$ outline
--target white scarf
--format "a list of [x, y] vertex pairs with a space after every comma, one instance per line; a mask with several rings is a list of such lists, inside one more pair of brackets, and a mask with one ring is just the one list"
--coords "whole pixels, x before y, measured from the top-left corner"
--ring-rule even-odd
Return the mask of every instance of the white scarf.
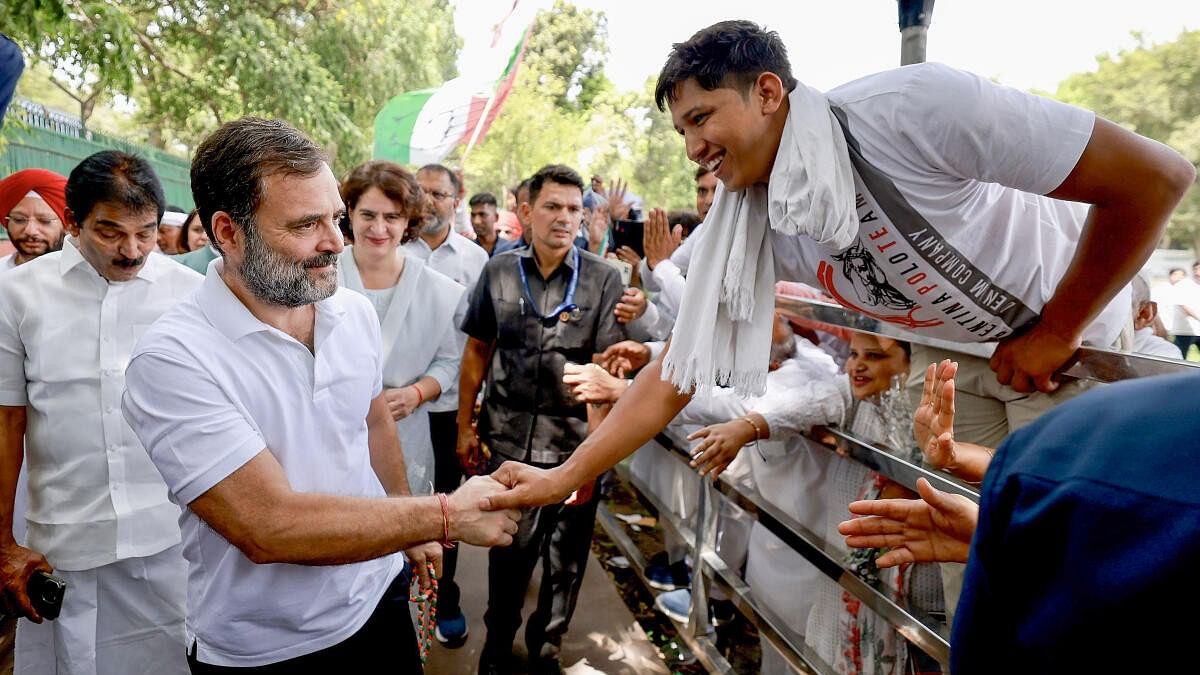
[[854, 178], [843, 131], [822, 93], [800, 83], [789, 96], [789, 110], [767, 187], [759, 184], [733, 194], [720, 185], [694, 250], [683, 298], [662, 374], [681, 392], [703, 392], [717, 385], [732, 386], [741, 395], [761, 395], [765, 390], [774, 312], [774, 261], [767, 227], [786, 235], [807, 235], [823, 246], [839, 251], [848, 247], [857, 235]]

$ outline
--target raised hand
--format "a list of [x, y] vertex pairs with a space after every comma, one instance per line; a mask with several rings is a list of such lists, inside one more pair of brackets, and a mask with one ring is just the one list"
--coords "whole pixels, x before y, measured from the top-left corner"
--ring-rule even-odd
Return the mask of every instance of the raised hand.
[[593, 357], [593, 361], [615, 376], [622, 377], [647, 365], [650, 360], [650, 348], [644, 344], [636, 341], [626, 340], [610, 346], [604, 352]]
[[847, 546], [855, 548], [887, 548], [892, 549], [877, 558], [876, 563], [880, 568], [915, 562], [966, 562], [978, 518], [978, 506], [965, 497], [935, 490], [925, 478], [919, 478], [916, 485], [922, 499], [890, 499], [855, 501], [849, 505], [850, 512], [861, 517], [839, 523], [838, 531], [845, 536]]
[[648, 302], [644, 292], [638, 288], [631, 287], [624, 290], [620, 299], [614, 310], [618, 323], [627, 324], [643, 316], [648, 308]]
[[590, 220], [587, 224], [587, 230], [589, 245], [589, 251], [597, 255], [602, 255], [602, 249], [609, 226], [609, 208], [607, 204], [600, 204], [594, 211]]
[[682, 240], [683, 230], [682, 226], [676, 226], [673, 230], [669, 225], [665, 211], [659, 208], [654, 208], [648, 215], [644, 224], [643, 245], [647, 267], [652, 271], [662, 261], [668, 259], [681, 244]]
[[953, 434], [954, 414], [954, 377], [957, 371], [958, 363], [944, 359], [940, 364], [930, 364], [927, 369], [921, 401], [914, 415], [913, 437], [929, 464], [940, 470], [956, 466], [955, 446]]
[[479, 546], [506, 546], [512, 543], [521, 515], [516, 509], [504, 507], [485, 509], [481, 507], [487, 500], [505, 492], [508, 488], [487, 476], [474, 476], [448, 497], [450, 538]]
[[626, 201], [626, 195], [628, 186], [628, 182], [618, 178], [613, 182], [613, 186], [606, 191], [605, 196], [608, 202], [609, 211], [613, 220], [623, 220], [627, 219], [631, 211], [631, 204]]

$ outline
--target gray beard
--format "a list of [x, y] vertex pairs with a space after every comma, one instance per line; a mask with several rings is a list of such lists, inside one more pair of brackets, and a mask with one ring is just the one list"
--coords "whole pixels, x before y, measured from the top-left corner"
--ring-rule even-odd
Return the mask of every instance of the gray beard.
[[449, 220], [443, 220], [437, 217], [428, 219], [422, 221], [421, 228], [421, 234], [431, 236], [440, 234], [450, 226]]
[[314, 280], [308, 273], [306, 269], [331, 264], [336, 267], [338, 260], [335, 254], [324, 254], [302, 261], [292, 261], [266, 245], [252, 224], [242, 229], [246, 235], [245, 257], [238, 271], [249, 290], [262, 301], [274, 305], [292, 308], [314, 303], [329, 297], [337, 290], [336, 272], [330, 275], [328, 280]]

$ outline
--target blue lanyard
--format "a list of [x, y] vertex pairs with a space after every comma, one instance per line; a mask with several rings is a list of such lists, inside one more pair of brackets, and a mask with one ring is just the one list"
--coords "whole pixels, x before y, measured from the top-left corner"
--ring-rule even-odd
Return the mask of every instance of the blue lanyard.
[[532, 311], [545, 321], [556, 317], [564, 322], [571, 318], [571, 314], [578, 309], [574, 302], [574, 297], [577, 285], [579, 269], [579, 255], [577, 247], [572, 246], [573, 264], [572, 273], [563, 302], [546, 314], [538, 314], [537, 305], [532, 295], [522, 260], [524, 256], [517, 256], [516, 260], [525, 295]]

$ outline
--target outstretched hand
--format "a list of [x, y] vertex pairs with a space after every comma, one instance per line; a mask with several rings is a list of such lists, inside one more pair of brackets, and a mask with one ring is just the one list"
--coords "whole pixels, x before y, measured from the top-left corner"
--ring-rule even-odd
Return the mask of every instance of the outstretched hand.
[[965, 497], [938, 491], [925, 478], [919, 478], [916, 485], [922, 499], [891, 499], [856, 501], [849, 505], [850, 512], [861, 517], [839, 523], [838, 531], [846, 537], [846, 545], [855, 548], [891, 548], [875, 562], [881, 568], [916, 562], [967, 562], [971, 542], [978, 520], [978, 506]]
[[575, 486], [568, 484], [561, 476], [560, 467], [549, 469], [542, 469], [518, 462], [506, 461], [491, 475], [492, 479], [509, 489], [507, 491], [489, 494], [480, 501], [480, 508], [486, 511], [527, 508], [562, 503], [574, 490]]
[[506, 546], [512, 543], [521, 515], [519, 511], [506, 507], [484, 508], [483, 504], [492, 496], [505, 493], [505, 486], [486, 476], [474, 476], [446, 498], [449, 511], [448, 523], [451, 538], [479, 546]]

